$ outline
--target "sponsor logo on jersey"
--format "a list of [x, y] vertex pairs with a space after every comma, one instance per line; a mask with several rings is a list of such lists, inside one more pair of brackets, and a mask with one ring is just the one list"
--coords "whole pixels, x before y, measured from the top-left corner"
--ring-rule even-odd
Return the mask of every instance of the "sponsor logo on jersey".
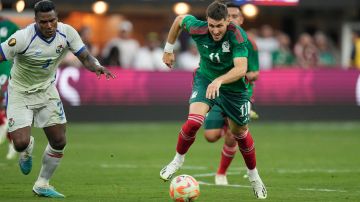
[[10, 118], [8, 122], [9, 127], [12, 127], [15, 123], [14, 119], [12, 118]]
[[11, 38], [8, 42], [8, 44], [11, 48], [12, 47], [16, 45], [16, 39], [15, 38]]
[[229, 41], [224, 41], [222, 45], [222, 52], [230, 52], [230, 45]]
[[35, 51], [35, 56], [37, 56], [41, 55], [42, 51], [40, 49]]
[[206, 48], [208, 48], [208, 45], [203, 44], [202, 46]]
[[60, 45], [58, 47], [57, 45], [56, 53], [60, 54], [64, 48], [62, 47], [64, 46]]

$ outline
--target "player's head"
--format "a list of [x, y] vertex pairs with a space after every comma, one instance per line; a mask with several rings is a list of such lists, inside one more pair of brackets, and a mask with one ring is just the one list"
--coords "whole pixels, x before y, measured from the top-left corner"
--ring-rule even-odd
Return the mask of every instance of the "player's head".
[[209, 5], [206, 12], [209, 31], [214, 41], [219, 41], [223, 38], [225, 34], [229, 23], [227, 7], [225, 4], [218, 1], [215, 1]]
[[36, 25], [41, 34], [46, 38], [48, 38], [52, 37], [56, 34], [57, 24], [58, 20], [56, 11], [55, 10], [55, 6], [53, 2], [49, 0], [42, 0], [38, 2], [37, 2], [34, 7]]
[[227, 6], [228, 15], [230, 19], [230, 21], [239, 26], [241, 26], [243, 24], [244, 20], [244, 16], [243, 16], [239, 6], [233, 3], [230, 2], [226, 4]]

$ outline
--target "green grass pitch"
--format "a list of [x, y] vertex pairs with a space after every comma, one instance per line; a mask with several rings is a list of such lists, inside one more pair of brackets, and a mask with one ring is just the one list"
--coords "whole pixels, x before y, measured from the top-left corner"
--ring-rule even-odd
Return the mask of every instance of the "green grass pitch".
[[[159, 180], [159, 170], [173, 158], [178, 132], [182, 123], [132, 123], [84, 124], [70, 123], [68, 127], [67, 134], [68, 142], [63, 159], [51, 182], [57, 190], [66, 195], [65, 201], [77, 202], [144, 201], [170, 201], [168, 193], [170, 183]], [[250, 128], [256, 144], [258, 168], [268, 190], [268, 201], [281, 202], [310, 202], [317, 201], [332, 202], [345, 202], [360, 201], [360, 122], [299, 122], [289, 123], [277, 122], [269, 123], [253, 122]], [[245, 172], [243, 161], [239, 151], [230, 168], [228, 179], [231, 186], [213, 186], [213, 175], [218, 165], [223, 139], [213, 145], [204, 140], [201, 129], [194, 144], [187, 155], [184, 167], [176, 174], [189, 174], [205, 184], [200, 184], [201, 194], [198, 201], [214, 202], [223, 201], [257, 201], [254, 197], [248, 182], [243, 176]], [[34, 128], [33, 133], [35, 138], [34, 163], [32, 172], [27, 176], [21, 174], [16, 160], [9, 161], [5, 159], [7, 145], [0, 145], [0, 201], [58, 201], [35, 197], [31, 191], [39, 171], [42, 153], [46, 145], [46, 139], [41, 130]]]

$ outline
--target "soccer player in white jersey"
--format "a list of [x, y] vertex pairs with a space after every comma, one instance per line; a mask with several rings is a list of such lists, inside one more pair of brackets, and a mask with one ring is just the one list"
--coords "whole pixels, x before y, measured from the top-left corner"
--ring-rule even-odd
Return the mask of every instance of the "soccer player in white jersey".
[[35, 23], [31, 24], [25, 28], [16, 32], [6, 41], [0, 45], [0, 62], [13, 59], [14, 63], [11, 71], [11, 75], [8, 88], [8, 106], [7, 110], [9, 125], [9, 131], [14, 144], [15, 149], [20, 153], [19, 165], [22, 173], [26, 175], [30, 173], [32, 166], [32, 152], [34, 145], [34, 139], [31, 135], [31, 126], [34, 122], [35, 127], [43, 128], [48, 140], [48, 144], [44, 152], [42, 159], [42, 165], [39, 176], [33, 187], [33, 191], [36, 195], [54, 198], [62, 198], [66, 196], [56, 191], [53, 187], [49, 185], [49, 181], [61, 160], [66, 143], [66, 120], [61, 101], [55, 85], [55, 76], [57, 67], [66, 54], [68, 50], [75, 54], [87, 69], [95, 73], [100, 78], [101, 74], [105, 75], [107, 79], [116, 77], [98, 62], [88, 51], [75, 29], [69, 25], [58, 22], [57, 12], [52, 1], [48, 0], [41, 0], [35, 4], [34, 8], [35, 14]]

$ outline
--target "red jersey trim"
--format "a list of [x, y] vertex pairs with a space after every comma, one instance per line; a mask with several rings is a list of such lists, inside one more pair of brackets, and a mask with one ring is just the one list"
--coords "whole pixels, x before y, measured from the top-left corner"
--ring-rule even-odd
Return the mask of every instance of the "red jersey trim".
[[200, 35], [207, 34], [209, 31], [207, 26], [202, 26], [200, 27], [191, 27], [189, 33], [189, 34], [194, 35]]
[[236, 40], [240, 43], [244, 42], [244, 39], [241, 34], [240, 30], [238, 30], [234, 24], [230, 23], [227, 29], [232, 32], [233, 32], [236, 37]]

